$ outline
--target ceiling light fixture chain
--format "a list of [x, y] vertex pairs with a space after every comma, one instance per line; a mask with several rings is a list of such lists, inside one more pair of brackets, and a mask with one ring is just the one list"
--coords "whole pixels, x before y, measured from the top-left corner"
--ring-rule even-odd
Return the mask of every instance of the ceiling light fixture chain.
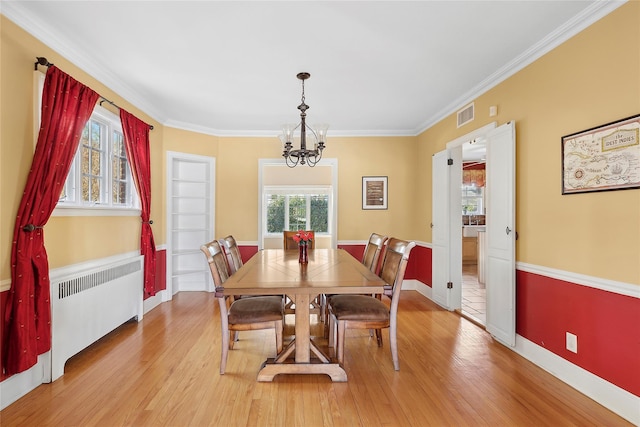
[[[322, 153], [325, 147], [326, 135], [328, 125], [324, 124], [316, 125], [314, 129], [306, 124], [306, 111], [310, 108], [305, 102], [305, 90], [304, 86], [305, 80], [309, 78], [310, 74], [306, 72], [297, 73], [297, 78], [302, 81], [302, 87], [301, 104], [297, 107], [300, 111], [300, 124], [284, 124], [280, 138], [284, 145], [283, 156], [287, 165], [292, 168], [298, 165], [306, 165], [313, 167], [319, 162], [322, 157]], [[300, 127], [300, 149], [293, 149], [294, 131]], [[306, 143], [307, 129], [315, 140], [313, 150], [307, 149]]]

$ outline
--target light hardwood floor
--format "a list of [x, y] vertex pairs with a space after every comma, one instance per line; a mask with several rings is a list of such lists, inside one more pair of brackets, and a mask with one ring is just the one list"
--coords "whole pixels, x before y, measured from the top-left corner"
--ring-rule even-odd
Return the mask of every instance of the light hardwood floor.
[[220, 345], [220, 326], [217, 304], [212, 294], [182, 292], [146, 315], [143, 322], [126, 324], [70, 360], [65, 367], [65, 375], [54, 383], [42, 385], [0, 413], [0, 422], [2, 426], [336, 426], [621, 426], [632, 425], [495, 341], [482, 329], [456, 314], [444, 310], [414, 291], [404, 291], [400, 302], [398, 338], [401, 371], [394, 371], [388, 346], [388, 330], [383, 333], [385, 345], [379, 349], [367, 331], [348, 331], [344, 365], [350, 380], [346, 383], [332, 383], [327, 376], [280, 376], [272, 383], [256, 383], [256, 372], [265, 358], [275, 356], [275, 339], [272, 331], [255, 331], [240, 333], [240, 340], [229, 354], [226, 375], [219, 375]]

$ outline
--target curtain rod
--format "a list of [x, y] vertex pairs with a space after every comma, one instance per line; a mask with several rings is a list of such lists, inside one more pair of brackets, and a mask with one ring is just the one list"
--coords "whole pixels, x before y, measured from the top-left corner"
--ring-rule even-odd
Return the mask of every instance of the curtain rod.
[[[37, 60], [34, 65], [34, 70], [38, 71], [38, 65], [40, 65], [48, 67], [54, 65], [54, 64], [49, 62], [45, 57], [36, 57]], [[101, 99], [100, 103], [99, 103], [101, 107], [103, 102], [106, 102], [118, 109], [122, 109], [117, 104], [101, 95], [99, 95]], [[153, 125], [149, 125], [150, 130], [154, 129]]]

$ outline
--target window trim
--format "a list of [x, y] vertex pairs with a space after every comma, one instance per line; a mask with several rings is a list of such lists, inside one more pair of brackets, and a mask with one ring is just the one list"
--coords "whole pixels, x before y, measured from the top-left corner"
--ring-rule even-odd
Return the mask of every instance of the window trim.
[[[131, 206], [92, 205], [81, 205], [76, 202], [72, 203], [62, 203], [58, 202], [51, 215], [54, 216], [140, 216], [141, 212], [140, 199], [133, 178], [131, 168], [129, 163], [129, 174], [131, 186]], [[36, 148], [40, 126], [41, 116], [42, 96], [46, 75], [35, 69], [33, 81], [34, 107], [33, 116], [34, 130], [33, 147], [34, 153]], [[96, 103], [90, 119], [96, 114], [104, 120], [118, 123], [119, 130], [122, 131], [120, 119], [118, 115], [97, 104]], [[69, 174], [77, 174], [75, 169], [80, 146], [78, 146]], [[106, 159], [108, 165], [111, 159]], [[107, 185], [111, 185], [110, 181]]]
[[[337, 248], [338, 240], [338, 158], [323, 158], [321, 165], [331, 167], [332, 208], [330, 214], [329, 233], [328, 235], [331, 240], [331, 247]], [[265, 167], [272, 166], [280, 166], [287, 169], [287, 167], [284, 159], [262, 158], [258, 160], [258, 192], [257, 196], [258, 210], [258, 239], [257, 243], [259, 251], [264, 249], [264, 240], [267, 236], [263, 234], [265, 229], [263, 223], [263, 202], [264, 173]]]
[[[123, 133], [119, 116], [99, 105], [96, 105], [89, 120], [94, 120], [107, 125], [108, 145], [103, 161], [107, 169], [107, 173], [103, 180], [103, 185], [106, 190], [105, 197], [108, 203], [91, 203], [75, 200], [71, 202], [59, 201], [53, 211], [52, 216], [139, 216], [141, 213], [140, 201], [132, 174], [131, 167], [127, 158], [128, 168], [128, 178], [127, 180], [130, 185], [130, 195], [131, 205], [127, 206], [117, 205], [113, 205], [111, 200], [112, 176], [112, 132], [116, 130]], [[81, 178], [79, 154], [81, 146], [79, 145], [74, 158], [67, 180], [71, 177], [77, 187]], [[79, 189], [74, 189], [76, 197], [78, 194]]]
[[[264, 237], [271, 238], [283, 236], [283, 232], [268, 232], [267, 221], [266, 199], [268, 195], [274, 195], [272, 194], [282, 195], [286, 197], [293, 194], [310, 196], [315, 195], [327, 195], [329, 198], [328, 207], [327, 232], [315, 232], [320, 236], [330, 236], [331, 234], [333, 220], [332, 215], [334, 202], [333, 197], [334, 192], [330, 185], [301, 185], [297, 186], [263, 186], [262, 195], [261, 221], [264, 232]], [[310, 222], [310, 198], [306, 197], [306, 208], [307, 218]], [[287, 228], [288, 222], [288, 209], [285, 209], [285, 228]]]

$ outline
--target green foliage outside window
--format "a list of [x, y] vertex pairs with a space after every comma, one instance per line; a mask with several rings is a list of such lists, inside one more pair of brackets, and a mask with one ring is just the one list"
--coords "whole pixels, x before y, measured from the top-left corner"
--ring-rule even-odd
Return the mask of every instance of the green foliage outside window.
[[[286, 229], [291, 231], [302, 230], [312, 230], [318, 233], [328, 233], [329, 195], [291, 195], [287, 196], [281, 195], [269, 194], [267, 196], [266, 209], [267, 219], [266, 223], [267, 233], [280, 233]], [[307, 212], [307, 201], [309, 200], [310, 212]], [[286, 214], [288, 211], [288, 228], [286, 224]]]

